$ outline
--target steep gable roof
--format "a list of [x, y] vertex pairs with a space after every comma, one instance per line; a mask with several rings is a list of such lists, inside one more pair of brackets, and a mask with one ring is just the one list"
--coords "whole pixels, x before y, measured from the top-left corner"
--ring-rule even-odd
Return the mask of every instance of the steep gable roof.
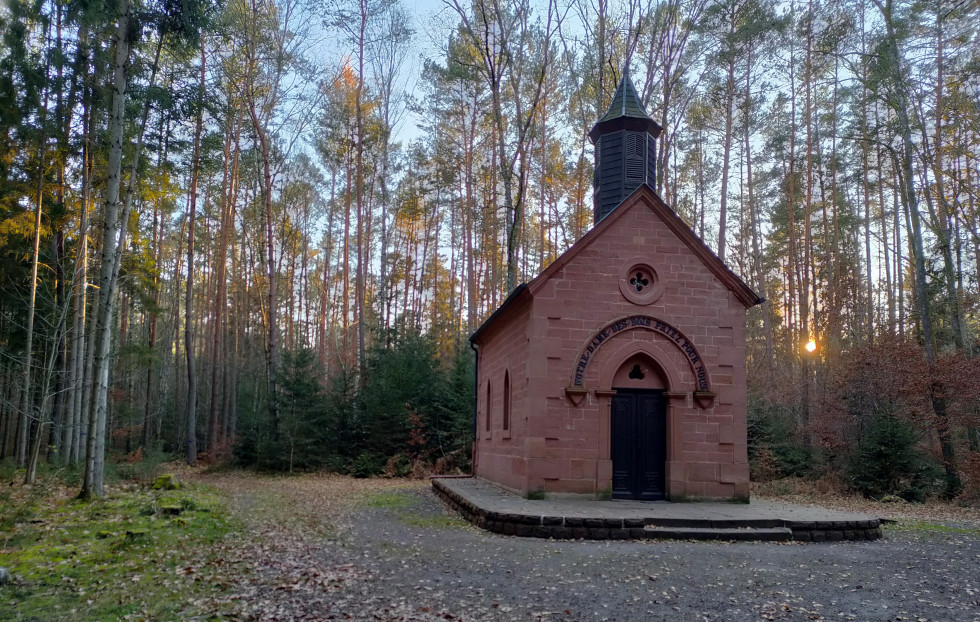
[[649, 208], [739, 300], [747, 308], [765, 302], [738, 275], [734, 273], [648, 185], [642, 184], [633, 193], [530, 282], [518, 286], [503, 303], [470, 337], [470, 342], [475, 342], [480, 334], [507, 313], [508, 308], [520, 299], [533, 298], [553, 275], [564, 267], [622, 217], [639, 204]]

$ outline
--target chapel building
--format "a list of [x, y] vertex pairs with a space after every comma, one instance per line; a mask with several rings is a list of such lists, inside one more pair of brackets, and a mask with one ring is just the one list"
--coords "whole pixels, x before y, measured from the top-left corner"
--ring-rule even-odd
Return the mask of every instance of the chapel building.
[[532, 281], [519, 286], [469, 339], [477, 352], [477, 394], [473, 474], [519, 494], [574, 494], [643, 500], [748, 499], [746, 355], [746, 310], [763, 301], [707, 246], [655, 192], [656, 141], [662, 129], [644, 110], [628, 75], [624, 75], [609, 109], [588, 134], [595, 146], [594, 227]]

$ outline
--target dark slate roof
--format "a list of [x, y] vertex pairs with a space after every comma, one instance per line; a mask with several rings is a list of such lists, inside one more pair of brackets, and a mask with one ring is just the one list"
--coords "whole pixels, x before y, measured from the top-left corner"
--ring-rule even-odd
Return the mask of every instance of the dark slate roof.
[[599, 119], [589, 132], [589, 137], [594, 144], [599, 136], [605, 132], [623, 129], [648, 132], [656, 138], [662, 131], [662, 127], [647, 114], [641, 103], [635, 87], [626, 69], [607, 112]]
[[615, 93], [613, 99], [609, 108], [603, 117], [601, 117], [597, 123], [601, 123], [621, 117], [629, 117], [645, 119], [651, 119], [640, 102], [640, 99], [629, 75], [628, 72], [625, 72]]

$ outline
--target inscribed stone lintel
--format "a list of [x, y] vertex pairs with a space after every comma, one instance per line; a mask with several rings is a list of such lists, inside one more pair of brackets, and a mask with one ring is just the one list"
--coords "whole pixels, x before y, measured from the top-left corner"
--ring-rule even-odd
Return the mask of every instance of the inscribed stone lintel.
[[695, 377], [695, 385], [699, 392], [710, 392], [711, 386], [706, 363], [693, 342], [677, 329], [665, 321], [646, 315], [632, 315], [619, 318], [607, 324], [590, 338], [578, 353], [578, 363], [573, 371], [572, 386], [583, 386], [587, 368], [597, 350], [610, 341], [612, 337], [621, 332], [637, 329], [645, 329], [658, 333], [676, 346], [684, 355]]

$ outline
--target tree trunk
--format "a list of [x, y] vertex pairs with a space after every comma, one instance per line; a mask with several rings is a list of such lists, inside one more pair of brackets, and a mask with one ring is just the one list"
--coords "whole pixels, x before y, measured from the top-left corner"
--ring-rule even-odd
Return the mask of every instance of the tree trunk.
[[[27, 322], [21, 405], [17, 457], [18, 466], [22, 468], [27, 466], [29, 433], [34, 416], [32, 379], [34, 322], [40, 243], [41, 224], [44, 184], [44, 145], [46, 141], [42, 133], [39, 149], [40, 168], [37, 189], [37, 198], [35, 210], [31, 276]], [[42, 113], [42, 127], [44, 116]], [[46, 104], [42, 110], [46, 109]]]
[[[744, 140], [746, 164], [747, 206], [750, 221], [752, 252], [752, 269], [759, 295], [764, 299], [767, 297], [767, 289], [766, 278], [762, 263], [762, 255], [759, 239], [760, 235], [759, 228], [758, 208], [755, 201], [752, 170], [751, 143], [751, 113], [752, 107], [751, 84], [752, 50], [750, 46], [746, 60], [745, 87], [745, 109]], [[765, 362], [767, 369], [773, 365], [773, 354], [772, 331], [770, 317], [771, 304], [762, 308], [763, 330], [765, 342]]]
[[[43, 200], [44, 190], [46, 149], [47, 137], [45, 131], [49, 94], [49, 81], [45, 79], [43, 102], [40, 113], [37, 152], [38, 156], [38, 176], [36, 189], [37, 193], [35, 206], [31, 277], [29, 290], [21, 407], [20, 413], [19, 436], [17, 450], [17, 465], [22, 468], [27, 467], [29, 434], [34, 417], [32, 377], [33, 355], [34, 318], [35, 314]], [[49, 61], [45, 66], [45, 78], [49, 72]]]
[[[910, 223], [911, 243], [915, 268], [915, 291], [923, 340], [931, 375], [935, 378], [936, 356], [926, 276], [925, 257], [920, 215], [914, 184], [913, 162], [915, 147], [912, 138], [912, 125], [909, 115], [908, 85], [906, 81], [893, 18], [893, 0], [872, 0], [881, 13], [886, 29], [884, 50], [891, 73], [893, 96], [888, 102], [896, 115], [896, 128], [902, 142], [901, 150], [897, 156], [899, 167], [902, 200], [908, 211]], [[947, 494], [953, 496], [961, 485], [956, 467], [955, 455], [943, 387], [938, 380], [934, 380], [930, 393], [946, 475]]]
[[237, 182], [237, 166], [239, 155], [238, 143], [241, 126], [230, 114], [227, 122], [230, 126], [226, 131], [224, 151], [224, 168], [222, 186], [222, 205], [219, 229], [219, 241], [214, 260], [216, 275], [216, 293], [213, 303], [211, 345], [213, 360], [209, 412], [209, 435], [208, 450], [213, 452], [217, 449], [223, 451], [226, 438], [224, 435], [223, 410], [219, 403], [227, 407], [227, 400], [224, 388], [226, 384], [225, 343], [225, 312], [227, 305], [227, 265], [229, 240], [233, 226], [233, 206], [237, 198], [236, 194]]
[[355, 196], [357, 216], [356, 242], [355, 319], [357, 327], [357, 363], [359, 384], [362, 388], [366, 381], [366, 376], [363, 372], [365, 357], [365, 297], [367, 269], [367, 253], [365, 247], [365, 219], [370, 219], [370, 214], [364, 205], [364, 155], [363, 148], [365, 139], [363, 106], [365, 35], [368, 18], [367, 0], [359, 0], [359, 14], [360, 22], [357, 42], [358, 50], [358, 75], [355, 98], [356, 146], [355, 177]]
[[[729, 61], [726, 79], [725, 96], [725, 122], [724, 126], [722, 175], [719, 205], [718, 255], [724, 262], [726, 251], [726, 231], [728, 190], [730, 173], [729, 172], [733, 130], [734, 84], [735, 61], [733, 55]], [[732, 17], [732, 32], [734, 32], [734, 15]]]
[[194, 285], [196, 216], [200, 167], [206, 81], [206, 62], [205, 41], [202, 36], [201, 50], [200, 79], [197, 118], [195, 127], [187, 227], [188, 236], [187, 251], [187, 271], [185, 303], [185, 351], [187, 370], [188, 390], [185, 414], [186, 451], [185, 458], [188, 465], [195, 465], [197, 461], [196, 423], [197, 419], [197, 376], [194, 337], [194, 318], [195, 314], [193, 294]]
[[99, 438], [104, 444], [111, 335], [110, 325], [115, 299], [114, 259], [118, 246], [123, 137], [127, 83], [126, 68], [129, 56], [129, 0], [119, 0], [113, 66], [113, 87], [109, 128], [109, 148], [100, 271], [100, 289], [95, 320], [94, 382], [98, 383], [94, 393], [94, 408], [90, 416], [86, 446], [86, 464], [82, 489], [79, 495], [83, 498], [102, 497], [103, 491], [104, 453], [99, 452]]
[[[150, 107], [149, 100], [144, 105], [141, 121], [138, 128], [124, 201], [120, 201], [123, 128], [125, 121], [125, 100], [127, 85], [126, 69], [130, 48], [129, 35], [130, 0], [119, 0], [119, 13], [113, 69], [113, 91], [110, 122], [110, 142], [103, 236], [100, 273], [100, 289], [95, 324], [95, 337], [93, 367], [94, 396], [87, 443], [85, 476], [80, 498], [102, 497], [103, 484], [111, 342], [116, 293], [125, 245], [128, 223], [136, 188], [143, 138]], [[151, 86], [155, 83], [163, 41], [162, 36], [157, 43], [149, 81]]]

